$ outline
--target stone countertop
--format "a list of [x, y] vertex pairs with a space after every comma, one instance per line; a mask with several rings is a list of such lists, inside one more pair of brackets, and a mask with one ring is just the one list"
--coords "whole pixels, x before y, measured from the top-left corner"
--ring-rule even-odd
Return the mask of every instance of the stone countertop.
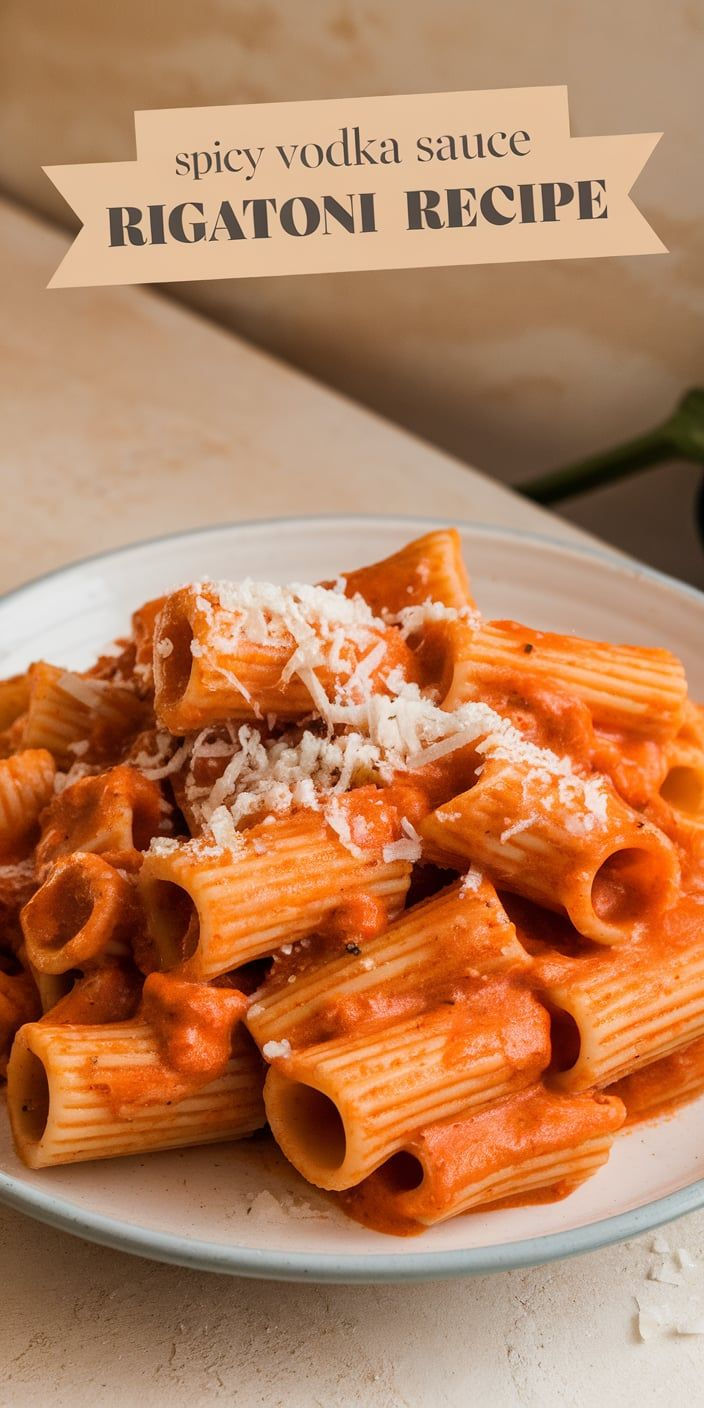
[[[43, 1404], [120, 1408], [223, 1403], [255, 1408], [361, 1405], [365, 1408], [464, 1408], [475, 1401], [496, 1408], [590, 1408], [616, 1402], [623, 1408], [702, 1399], [704, 1339], [659, 1332], [642, 1344], [635, 1327], [635, 1296], [653, 1297], [670, 1289], [650, 1283], [652, 1236], [548, 1267], [456, 1282], [350, 1287], [256, 1283], [159, 1265], [93, 1246], [0, 1208], [0, 1274], [4, 1288], [0, 1335], [0, 1403], [22, 1408]], [[0, 397], [3, 431], [0, 460], [4, 528], [0, 569], [2, 590], [75, 558], [134, 540], [211, 522], [311, 512], [403, 512], [531, 527], [574, 541], [582, 535], [490, 481], [153, 293], [138, 289], [45, 291], [66, 239], [9, 206], [0, 204], [0, 243], [3, 269]], [[682, 1220], [663, 1232], [670, 1245], [704, 1257], [704, 1212]], [[704, 1268], [690, 1291], [699, 1305], [704, 1295]]]

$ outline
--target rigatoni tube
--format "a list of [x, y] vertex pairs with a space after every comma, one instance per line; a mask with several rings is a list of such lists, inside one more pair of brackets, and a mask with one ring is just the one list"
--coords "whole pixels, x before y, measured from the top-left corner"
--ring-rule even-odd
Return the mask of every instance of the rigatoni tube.
[[459, 865], [473, 860], [486, 869], [494, 883], [552, 909], [565, 911], [581, 935], [607, 945], [625, 940], [635, 924], [663, 910], [675, 895], [680, 872], [675, 849], [664, 834], [623, 802], [605, 781], [540, 770], [529, 757], [525, 762], [495, 758], [488, 760], [476, 785], [436, 810], [419, 825], [426, 854], [440, 863]]
[[425, 1124], [453, 1116], [461, 1110], [490, 1102], [533, 1081], [549, 1062], [549, 1019], [544, 1009], [531, 994], [495, 978], [455, 1005], [445, 1005], [414, 1019], [347, 1038], [326, 1042], [290, 1055], [264, 1046], [263, 1055], [274, 1062], [265, 1082], [265, 1103], [271, 1130], [287, 1158], [307, 1180], [325, 1189], [340, 1190], [357, 1183], [404, 1145], [412, 1133]]
[[608, 1087], [608, 1093], [618, 1096], [625, 1103], [629, 1124], [671, 1112], [674, 1108], [698, 1097], [704, 1090], [704, 1036], [672, 1053], [643, 1067]]
[[53, 784], [56, 768], [51, 754], [44, 748], [24, 750], [0, 761], [0, 856], [25, 841], [37, 824], [40, 815], [53, 794]]
[[704, 749], [692, 744], [676, 740], [668, 747], [666, 755], [667, 772], [660, 788], [660, 796], [679, 814], [690, 821], [704, 823]]
[[251, 600], [253, 584], [244, 583], [233, 603], [223, 598], [216, 583], [184, 588], [168, 597], [155, 625], [153, 662], [156, 718], [175, 734], [227, 720], [252, 719], [274, 714], [280, 719], [295, 720], [310, 714], [314, 707], [321, 713], [364, 657], [376, 652], [369, 679], [380, 683], [392, 667], [413, 668], [413, 656], [399, 632], [376, 620], [362, 601], [356, 609], [341, 594], [321, 588], [272, 588]]
[[108, 740], [116, 747], [132, 732], [136, 732], [145, 717], [145, 707], [133, 690], [102, 680], [59, 669], [43, 662], [31, 666], [29, 673], [30, 693], [22, 740], [25, 748], [47, 748], [59, 762], [68, 763], [76, 760], [71, 745], [89, 738], [95, 729], [100, 729], [103, 751]]
[[338, 955], [319, 961], [307, 948], [275, 966], [263, 987], [255, 995], [248, 1017], [249, 1028], [260, 1046], [271, 1040], [319, 1041], [375, 1020], [388, 1023], [391, 1014], [410, 1015], [452, 995], [454, 987], [468, 977], [526, 967], [530, 961], [490, 882], [474, 871], [468, 883], [459, 881], [402, 914], [383, 934], [359, 944], [346, 945], [341, 938]]
[[551, 951], [535, 959], [534, 976], [553, 1014], [553, 1055], [549, 1080], [553, 1086], [572, 1092], [608, 1085], [704, 1035], [704, 948], [689, 905], [665, 915], [653, 936], [598, 952], [573, 956]]
[[57, 975], [101, 961], [128, 957], [131, 951], [129, 939], [137, 921], [134, 892], [129, 881], [97, 854], [78, 852], [55, 861], [43, 883], [22, 911], [20, 916], [28, 959], [33, 968], [45, 974]]
[[[261, 1061], [245, 1034], [241, 1033], [224, 1075], [180, 1098], [171, 1097], [171, 1069], [164, 1064], [160, 1046], [149, 1024], [138, 1019], [109, 1025], [53, 1026], [46, 1021], [24, 1025], [15, 1039], [8, 1069], [8, 1109], [18, 1154], [31, 1169], [64, 1164], [240, 1138], [265, 1123], [261, 1095]], [[163, 1087], [163, 1098], [142, 1098], [141, 1081], [146, 1074], [150, 1091]]]
[[142, 854], [158, 830], [162, 817], [161, 791], [156, 783], [144, 777], [138, 769], [126, 764], [121, 764], [98, 775], [82, 778], [66, 787], [52, 802], [42, 820], [42, 834], [37, 850], [37, 861], [40, 874], [60, 856], [80, 851], [102, 854], [124, 869], [138, 869]]
[[614, 1135], [624, 1121], [625, 1111], [620, 1100], [599, 1093], [570, 1097], [554, 1095], [539, 1085], [505, 1098], [494, 1106], [425, 1129], [405, 1146], [404, 1152], [353, 1193], [351, 1200], [374, 1211], [381, 1224], [401, 1219], [428, 1226], [481, 1206], [515, 1198], [528, 1202], [546, 1193], [553, 1198], [564, 1196], [599, 1169], [608, 1158]]
[[157, 964], [164, 970], [183, 963], [186, 976], [206, 980], [274, 951], [284, 943], [311, 934], [354, 892], [364, 890], [383, 900], [391, 916], [401, 908], [409, 882], [410, 864], [405, 861], [385, 862], [352, 855], [318, 813], [301, 811], [293, 816], [261, 824], [235, 838], [234, 851], [198, 840], [186, 843], [157, 842], [147, 854], [140, 875], [139, 884]]
[[411, 606], [420, 606], [429, 601], [457, 609], [474, 605], [466, 569], [463, 561], [460, 536], [456, 529], [434, 530], [411, 542], [394, 554], [374, 564], [343, 574], [344, 590], [348, 596], [360, 595], [378, 616], [386, 611], [395, 614]]
[[683, 719], [688, 690], [682, 663], [668, 650], [597, 642], [530, 629], [511, 621], [485, 622], [474, 634], [470, 649], [458, 664], [444, 707], [452, 709], [469, 700], [480, 699], [510, 678], [518, 688], [521, 682], [562, 690], [586, 704], [597, 727], [664, 740], [674, 737]]

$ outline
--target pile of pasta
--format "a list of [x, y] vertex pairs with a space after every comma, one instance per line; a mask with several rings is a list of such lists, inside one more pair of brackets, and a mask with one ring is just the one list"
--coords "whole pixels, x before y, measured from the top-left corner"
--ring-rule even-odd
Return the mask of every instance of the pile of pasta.
[[288, 1160], [313, 1185], [336, 1194], [349, 1214], [383, 1231], [408, 1233], [476, 1207], [562, 1197], [601, 1167], [620, 1127], [689, 1099], [704, 1089], [704, 712], [689, 700], [683, 665], [665, 649], [598, 643], [481, 617], [472, 597], [456, 531], [431, 532], [387, 559], [319, 585], [207, 581], [189, 584], [136, 610], [130, 633], [83, 673], [41, 662], [0, 686], [0, 1060], [16, 1150], [30, 1168], [241, 1138], [267, 1126]]

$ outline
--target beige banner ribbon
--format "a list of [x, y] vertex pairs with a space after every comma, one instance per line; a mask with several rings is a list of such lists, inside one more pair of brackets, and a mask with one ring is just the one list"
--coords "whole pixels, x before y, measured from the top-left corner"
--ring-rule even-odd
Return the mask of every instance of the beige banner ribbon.
[[81, 229], [49, 286], [62, 287], [262, 276], [298, 273], [589, 257], [667, 252], [628, 194], [662, 134], [571, 137], [566, 86], [148, 111], [135, 114], [136, 161], [46, 167], [47, 174], [83, 222]]

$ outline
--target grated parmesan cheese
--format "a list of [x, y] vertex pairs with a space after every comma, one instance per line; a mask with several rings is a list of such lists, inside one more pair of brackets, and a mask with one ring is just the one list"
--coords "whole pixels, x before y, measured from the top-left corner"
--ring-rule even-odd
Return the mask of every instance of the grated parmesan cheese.
[[385, 863], [392, 863], [398, 861], [416, 862], [421, 859], [422, 849], [420, 840], [402, 839], [387, 844], [383, 847], [382, 856]]
[[151, 841], [149, 851], [152, 855], [162, 856], [170, 854], [179, 849], [179, 842], [174, 838], [155, 836]]
[[76, 757], [82, 757], [88, 750], [90, 745], [88, 739], [83, 739], [83, 740], [71, 742], [67, 745], [68, 750], [76, 755]]
[[539, 819], [538, 814], [534, 813], [526, 817], [520, 818], [512, 824], [507, 825], [500, 835], [499, 840], [502, 845], [512, 837], [530, 829]]
[[383, 612], [387, 624], [398, 625], [404, 638], [417, 634], [428, 625], [440, 621], [450, 621], [465, 620], [477, 627], [481, 624], [481, 616], [474, 608], [467, 606], [459, 608], [450, 607], [440, 602], [427, 599], [424, 603], [401, 608], [397, 613]]
[[262, 1048], [262, 1054], [266, 1060], [271, 1061], [280, 1058], [284, 1059], [289, 1058], [292, 1054], [291, 1043], [285, 1038], [279, 1041], [273, 1040], [266, 1042]]
[[[276, 718], [268, 717], [265, 726], [227, 723], [218, 729], [207, 729], [181, 743], [164, 732], [157, 733], [155, 754], [140, 753], [134, 761], [148, 779], [160, 780], [178, 772], [196, 826], [209, 832], [213, 845], [231, 849], [239, 828], [256, 820], [272, 820], [299, 807], [319, 811], [353, 855], [363, 857], [365, 838], [361, 822], [352, 826], [339, 798], [365, 782], [388, 786], [397, 772], [417, 770], [470, 745], [477, 753], [477, 778], [489, 762], [505, 761], [520, 768], [523, 793], [520, 819], [506, 824], [501, 842], [528, 829], [560, 801], [568, 828], [587, 833], [607, 824], [609, 792], [602, 777], [583, 778], [574, 771], [570, 759], [528, 742], [512, 722], [481, 701], [468, 701], [452, 711], [440, 708], [435, 695], [406, 680], [398, 665], [382, 676], [387, 642], [378, 635], [395, 624], [406, 637], [434, 620], [479, 620], [472, 608], [451, 608], [430, 600], [378, 618], [360, 595], [346, 597], [342, 578], [331, 589], [300, 584], [281, 586], [246, 579], [242, 582], [204, 581], [193, 586], [196, 608], [205, 618], [213, 646], [227, 661], [241, 641], [290, 647], [281, 682], [297, 674], [309, 690], [318, 719], [307, 727], [290, 726], [275, 737]], [[383, 848], [384, 860], [416, 862], [421, 856], [420, 838], [406, 822], [403, 837]], [[323, 664], [334, 671], [338, 680], [336, 696], [329, 699], [316, 672]], [[245, 694], [240, 681], [223, 665], [223, 673]], [[165, 638], [158, 647], [162, 655], [169, 654], [173, 643]], [[207, 760], [221, 760], [222, 768], [206, 766]], [[79, 691], [96, 687], [80, 680]], [[449, 820], [459, 815], [450, 808], [445, 814]], [[463, 884], [471, 888], [471, 868]], [[194, 640], [192, 654], [202, 653]]]
[[244, 840], [241, 833], [237, 831], [230, 811], [224, 806], [220, 806], [212, 814], [208, 823], [210, 831], [218, 847], [224, 850], [228, 850], [234, 855], [244, 852]]
[[460, 887], [459, 894], [461, 897], [467, 894], [476, 892], [480, 887], [484, 878], [482, 871], [478, 867], [471, 865], [465, 874]]

